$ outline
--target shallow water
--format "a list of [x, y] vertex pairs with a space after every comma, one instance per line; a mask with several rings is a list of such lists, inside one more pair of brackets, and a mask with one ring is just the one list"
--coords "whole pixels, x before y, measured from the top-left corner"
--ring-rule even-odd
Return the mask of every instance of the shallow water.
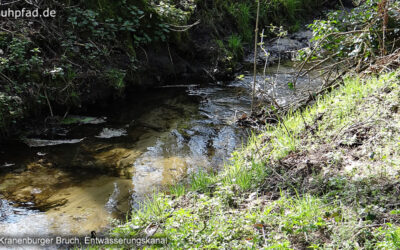
[[[251, 75], [246, 75], [240, 80], [236, 80], [226, 84], [174, 86], [158, 88], [146, 93], [141, 93], [126, 100], [102, 110], [91, 112], [89, 118], [83, 118], [81, 124], [69, 123], [55, 129], [52, 134], [42, 138], [31, 138], [3, 145], [0, 149], [0, 235], [89, 235], [92, 230], [99, 231], [107, 229], [112, 219], [124, 219], [130, 208], [135, 207], [148, 195], [158, 189], [181, 180], [200, 169], [217, 170], [229, 159], [231, 152], [245, 142], [248, 131], [235, 125], [235, 118], [250, 110], [250, 88], [252, 80]], [[277, 80], [275, 96], [280, 104], [287, 104], [311, 91], [315, 91], [321, 82], [314, 80], [310, 82], [307, 76], [299, 79], [298, 90], [294, 91], [287, 86], [287, 82], [292, 78], [290, 66], [281, 66], [277, 75], [277, 68], [270, 68], [267, 75], [267, 83], [258, 85], [258, 89], [265, 89], [272, 95], [270, 82]]]

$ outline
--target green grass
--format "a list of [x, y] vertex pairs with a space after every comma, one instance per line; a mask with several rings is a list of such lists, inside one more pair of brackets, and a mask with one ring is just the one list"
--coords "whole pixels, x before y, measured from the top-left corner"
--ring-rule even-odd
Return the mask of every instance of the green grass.
[[302, 3], [300, 0], [284, 0], [286, 1], [282, 1], [282, 2], [286, 8], [289, 15], [292, 20], [295, 19], [296, 15], [296, 13], [300, 10]]
[[194, 191], [198, 190], [201, 191], [206, 191], [209, 186], [214, 183], [214, 180], [215, 176], [211, 174], [209, 174], [204, 171], [199, 171], [199, 172], [193, 175], [190, 182], [190, 189]]
[[[318, 124], [317, 133], [331, 135], [336, 134], [341, 127], [348, 123], [354, 113], [358, 104], [364, 98], [383, 86], [389, 77], [393, 78], [393, 76], [384, 76], [379, 79], [374, 78], [366, 82], [356, 78], [349, 78], [345, 79], [346, 83], [344, 87], [334, 90], [327, 95], [318, 97], [315, 105], [308, 107], [303, 111], [289, 112], [285, 118], [277, 126], [271, 125], [267, 125], [266, 132], [258, 137], [266, 137], [270, 138], [270, 144], [265, 146], [260, 152], [267, 151], [273, 159], [278, 160], [288, 155], [289, 152], [296, 151], [299, 147], [300, 141], [299, 137], [305, 128], [305, 124], [313, 124], [314, 120], [318, 115], [328, 111], [333, 119], [326, 123], [322, 123]], [[253, 145], [249, 146], [254, 151], [257, 146], [257, 140], [253, 140]], [[328, 141], [331, 138], [326, 136]], [[370, 115], [368, 111], [365, 115]]]
[[238, 3], [234, 2], [236, 3], [230, 3], [227, 8], [229, 13], [236, 18], [237, 26], [237, 28], [240, 34], [241, 34], [245, 41], [249, 41], [252, 39], [253, 35], [253, 31], [252, 22], [254, 19], [252, 10], [253, 4], [254, 3], [245, 3], [247, 2]]
[[177, 185], [172, 185], [169, 189], [169, 191], [170, 195], [179, 197], [185, 194], [186, 193], [186, 189], [185, 185], [181, 184], [175, 184]]
[[242, 42], [242, 38], [238, 35], [236, 34], [232, 34], [228, 39], [228, 47], [231, 52], [235, 58], [239, 60], [243, 58], [244, 50]]
[[[231, 160], [219, 174], [196, 173], [191, 179], [189, 185], [180, 185], [171, 188], [169, 192], [158, 194], [143, 204], [142, 208], [133, 212], [131, 220], [115, 228], [112, 234], [120, 236], [143, 236], [143, 229], [152, 223], [160, 226], [155, 236], [167, 236], [170, 248], [306, 249], [396, 249], [400, 248], [399, 205], [400, 195], [396, 188], [400, 174], [400, 115], [398, 111], [400, 100], [399, 73], [391, 73], [369, 79], [347, 78], [344, 85], [319, 98], [315, 103], [301, 111], [289, 112], [278, 125], [268, 125], [262, 134], [252, 136], [247, 147], [234, 153]], [[351, 139], [357, 134], [356, 144]], [[308, 166], [303, 162], [310, 162], [312, 170]]]

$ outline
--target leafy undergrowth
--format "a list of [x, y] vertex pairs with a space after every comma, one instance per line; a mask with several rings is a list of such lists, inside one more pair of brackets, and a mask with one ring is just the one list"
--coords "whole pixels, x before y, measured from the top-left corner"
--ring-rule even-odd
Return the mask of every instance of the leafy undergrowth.
[[395, 249], [400, 247], [400, 192], [399, 188], [400, 150], [400, 100], [399, 71], [376, 78], [365, 79], [347, 78], [343, 86], [318, 99], [313, 106], [287, 115], [280, 124], [268, 127], [261, 135], [253, 136], [248, 146], [240, 152], [236, 152], [220, 174], [212, 175], [200, 173], [193, 177], [190, 184], [174, 186], [170, 191], [158, 194], [133, 213], [130, 221], [115, 228], [111, 234], [115, 236], [138, 236], [167, 237], [170, 248], [241, 248], [292, 249], [321, 248], [344, 249]]

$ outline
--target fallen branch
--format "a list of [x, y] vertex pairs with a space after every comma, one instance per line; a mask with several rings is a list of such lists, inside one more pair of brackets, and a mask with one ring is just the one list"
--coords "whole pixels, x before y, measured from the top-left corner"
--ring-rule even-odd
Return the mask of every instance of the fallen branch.
[[182, 25], [177, 25], [169, 24], [170, 27], [169, 28], [170, 30], [178, 32], [184, 32], [197, 25], [200, 24], [200, 19], [198, 20], [194, 23], [189, 25], [185, 25], [181, 26]]
[[340, 53], [338, 52], [328, 57], [315, 65], [303, 73], [301, 76], [302, 77], [304, 76], [313, 70], [329, 60], [333, 58], [332, 57], [336, 56], [336, 55]]

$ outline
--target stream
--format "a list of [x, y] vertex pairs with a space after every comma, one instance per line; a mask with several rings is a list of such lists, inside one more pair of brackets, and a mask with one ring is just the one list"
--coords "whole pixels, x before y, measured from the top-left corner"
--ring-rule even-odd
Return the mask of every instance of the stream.
[[[8, 143], [0, 146], [0, 234], [13, 236], [52, 235], [89, 235], [91, 231], [104, 231], [108, 229], [113, 219], [124, 220], [132, 207], [137, 207], [149, 194], [186, 178], [199, 170], [220, 170], [229, 159], [231, 152], [245, 144], [250, 130], [236, 126], [235, 119], [250, 109], [252, 77], [249, 72], [242, 72], [243, 76], [231, 82], [218, 84], [173, 86], [160, 87], [133, 96], [104, 110], [91, 113], [86, 117], [69, 116], [65, 124], [58, 127], [48, 136], [25, 139]], [[275, 94], [269, 84], [260, 84], [257, 89], [264, 89], [275, 95], [279, 104], [287, 104], [317, 89], [322, 83], [309, 75], [299, 78], [296, 91], [289, 88], [287, 83], [293, 78], [291, 63], [283, 65], [269, 67], [266, 76], [267, 82], [276, 81]]]
[[130, 208], [135, 206], [153, 191], [174, 183], [201, 169], [207, 170], [219, 168], [237, 146], [244, 143], [245, 131], [235, 126], [235, 112], [246, 112], [250, 104], [246, 88], [232, 83], [227, 85], [202, 86], [194, 85], [157, 88], [114, 106], [100, 117], [78, 117], [82, 122], [59, 127], [54, 138], [32, 138], [2, 147], [0, 157], [0, 192], [1, 196], [0, 225], [0, 235], [43, 235], [47, 234], [62, 235], [88, 235], [92, 230], [99, 231], [107, 229], [111, 218], [124, 219]]

